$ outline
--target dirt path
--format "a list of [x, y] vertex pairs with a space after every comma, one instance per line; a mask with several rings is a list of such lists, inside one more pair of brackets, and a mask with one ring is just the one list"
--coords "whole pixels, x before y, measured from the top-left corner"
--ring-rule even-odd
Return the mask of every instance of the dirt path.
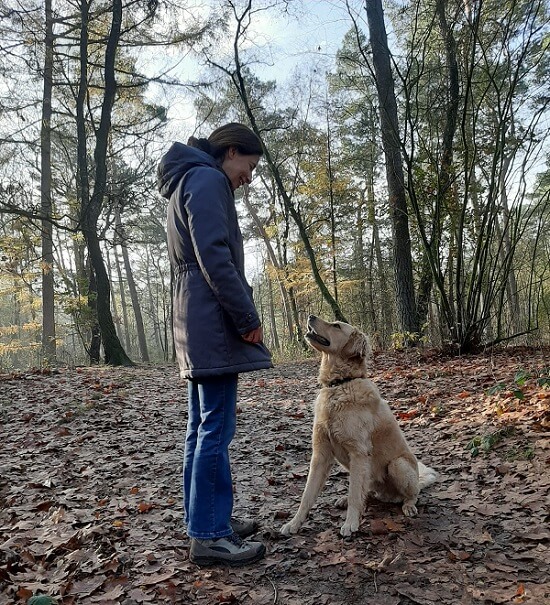
[[188, 543], [181, 521], [181, 446], [185, 422], [185, 393], [174, 367], [122, 369], [92, 368], [0, 376], [0, 605], [24, 603], [37, 592], [51, 595], [58, 604], [202, 603], [216, 605], [341, 605], [360, 602], [371, 605], [529, 603], [539, 605], [550, 602], [548, 502], [550, 479], [550, 352], [516, 349], [492, 355], [450, 359], [420, 353], [380, 355], [373, 362], [372, 377], [393, 408], [418, 457], [441, 473], [440, 481], [420, 496], [418, 518], [404, 518], [398, 506], [370, 503], [357, 536], [344, 540], [337, 534], [344, 514], [333, 502], [346, 491], [346, 475], [336, 467], [306, 525], [296, 537], [282, 538], [277, 531], [298, 505], [308, 468], [312, 402], [316, 393], [317, 360], [280, 365], [274, 370], [241, 376], [238, 432], [233, 448], [237, 514], [259, 518], [269, 553], [263, 562], [242, 570], [200, 569], [187, 560]]

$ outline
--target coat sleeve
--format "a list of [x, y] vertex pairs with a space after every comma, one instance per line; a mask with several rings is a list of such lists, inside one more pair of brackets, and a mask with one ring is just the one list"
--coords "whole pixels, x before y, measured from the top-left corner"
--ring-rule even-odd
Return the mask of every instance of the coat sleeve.
[[197, 260], [204, 277], [221, 305], [231, 318], [240, 334], [244, 334], [258, 327], [260, 322], [254, 303], [249, 293], [249, 287], [235, 264], [230, 248], [229, 217], [229, 203], [233, 204], [233, 198], [228, 196], [228, 187], [224, 175], [215, 169], [199, 166], [188, 173], [183, 195], [183, 201], [187, 213], [190, 236]]

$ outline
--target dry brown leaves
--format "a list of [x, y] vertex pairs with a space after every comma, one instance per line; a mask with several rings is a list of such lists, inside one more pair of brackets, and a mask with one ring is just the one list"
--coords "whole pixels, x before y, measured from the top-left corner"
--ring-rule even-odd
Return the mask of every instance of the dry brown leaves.
[[197, 568], [187, 560], [188, 543], [181, 519], [181, 449], [185, 423], [185, 390], [174, 367], [121, 369], [89, 368], [47, 373], [31, 372], [0, 376], [0, 605], [26, 603], [33, 594], [50, 595], [57, 604], [205, 603], [215, 605], [318, 605], [364, 603], [368, 605], [550, 603], [548, 513], [550, 408], [549, 351], [512, 349], [490, 355], [450, 358], [420, 352], [378, 355], [372, 365], [372, 377], [393, 408], [418, 457], [441, 473], [440, 481], [421, 495], [418, 518], [404, 518], [398, 506], [370, 502], [358, 535], [344, 540], [337, 534], [344, 512], [333, 505], [346, 491], [346, 474], [336, 467], [307, 523], [297, 536], [282, 539], [277, 530], [298, 505], [308, 469], [312, 405], [316, 392], [317, 360], [280, 365], [274, 370], [241, 376], [238, 433], [233, 446], [237, 514], [257, 517], [263, 525], [259, 535], [269, 547], [265, 561], [241, 570]]

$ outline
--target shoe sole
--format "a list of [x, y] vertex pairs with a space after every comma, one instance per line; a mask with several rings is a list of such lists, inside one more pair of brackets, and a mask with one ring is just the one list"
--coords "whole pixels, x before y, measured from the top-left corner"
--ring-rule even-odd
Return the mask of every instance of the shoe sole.
[[232, 567], [241, 567], [258, 561], [265, 557], [264, 556], [266, 551], [265, 547], [252, 557], [245, 559], [227, 559], [218, 557], [206, 556], [189, 556], [189, 560], [193, 563], [199, 566], [203, 566], [222, 565]]

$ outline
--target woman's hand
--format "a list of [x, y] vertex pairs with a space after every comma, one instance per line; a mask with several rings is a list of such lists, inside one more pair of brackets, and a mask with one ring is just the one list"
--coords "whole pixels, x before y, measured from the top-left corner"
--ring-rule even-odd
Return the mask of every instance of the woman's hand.
[[263, 338], [263, 330], [261, 325], [259, 327], [249, 332], [242, 335], [243, 340], [250, 343], [258, 343], [262, 342]]

